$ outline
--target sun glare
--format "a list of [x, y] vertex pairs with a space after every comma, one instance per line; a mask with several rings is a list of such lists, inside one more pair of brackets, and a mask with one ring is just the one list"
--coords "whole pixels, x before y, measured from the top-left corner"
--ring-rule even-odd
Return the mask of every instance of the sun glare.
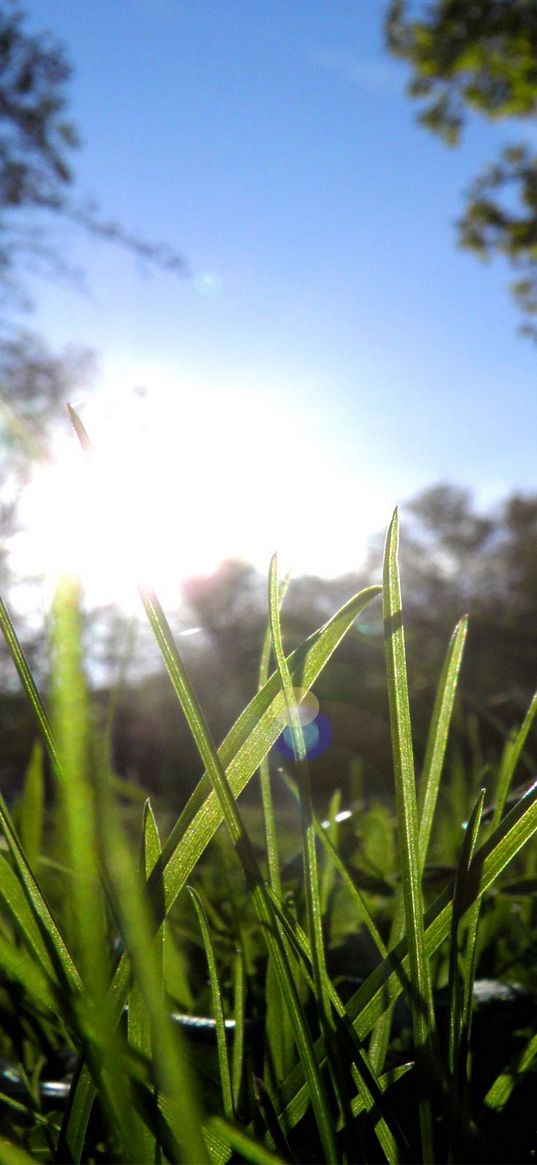
[[18, 550], [24, 568], [45, 574], [52, 583], [61, 571], [80, 575], [88, 606], [114, 601], [125, 610], [137, 605], [137, 581], [154, 587], [164, 603], [177, 604], [183, 578], [212, 572], [222, 560], [239, 556], [265, 572], [274, 549], [278, 551], [280, 572], [334, 574], [359, 566], [372, 516], [359, 514], [353, 505], [359, 482], [347, 480], [302, 418], [264, 392], [178, 391], [176, 385], [161, 376], [156, 391], [97, 393], [80, 413], [94, 446], [93, 456], [84, 455], [74, 434], [58, 441], [53, 464], [37, 468], [24, 500], [24, 532]]

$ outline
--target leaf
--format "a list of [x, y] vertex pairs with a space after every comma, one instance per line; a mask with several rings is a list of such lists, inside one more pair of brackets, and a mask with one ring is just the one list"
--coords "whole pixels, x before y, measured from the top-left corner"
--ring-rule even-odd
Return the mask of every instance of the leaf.
[[37, 741], [34, 746], [26, 772], [19, 812], [19, 829], [21, 842], [30, 866], [35, 870], [41, 851], [43, 827], [44, 792], [43, 747], [41, 741]]
[[208, 965], [213, 1010], [215, 1021], [218, 1058], [224, 1115], [229, 1121], [233, 1121], [235, 1113], [232, 1082], [225, 1025], [222, 994], [215, 953], [204, 904], [201, 894], [193, 887], [189, 885], [188, 889], [196, 911], [201, 932]]
[[420, 875], [420, 849], [413, 752], [398, 564], [398, 514], [396, 509], [387, 535], [383, 576], [383, 601], [386, 665], [400, 854], [403, 899], [408, 940], [411, 987], [411, 1006], [416, 1054], [423, 1161], [433, 1160], [432, 1115], [430, 1101], [430, 1072], [435, 1059], [434, 1044], [435, 1025], [430, 968], [425, 949], [423, 916], [424, 907]]

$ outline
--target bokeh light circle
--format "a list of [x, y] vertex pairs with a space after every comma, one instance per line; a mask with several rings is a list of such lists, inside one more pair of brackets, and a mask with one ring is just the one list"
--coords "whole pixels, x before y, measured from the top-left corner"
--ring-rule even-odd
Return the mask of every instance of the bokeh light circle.
[[[317, 716], [320, 708], [319, 701], [312, 691], [299, 687], [294, 687], [293, 690], [297, 710], [301, 725], [304, 727], [311, 724]], [[286, 714], [286, 724], [290, 727], [291, 721], [290, 716]]]
[[[315, 719], [301, 728], [308, 758], [313, 760], [323, 754], [329, 747], [332, 741], [333, 731], [331, 722], [325, 715], [319, 712]], [[295, 760], [295, 750], [293, 746], [293, 729], [288, 725], [283, 731], [276, 744], [278, 751], [285, 757]]]

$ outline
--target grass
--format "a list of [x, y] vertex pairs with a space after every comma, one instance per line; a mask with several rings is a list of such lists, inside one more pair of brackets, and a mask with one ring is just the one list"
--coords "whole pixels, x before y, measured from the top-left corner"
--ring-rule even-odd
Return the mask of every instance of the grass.
[[[271, 563], [267, 620], [258, 691], [218, 749], [155, 594], [141, 593], [145, 611], [200, 757], [201, 779], [179, 817], [161, 839], [157, 808], [147, 801], [134, 839], [132, 817], [119, 797], [110, 760], [109, 733], [94, 726], [84, 677], [76, 584], [64, 584], [53, 608], [51, 715], [33, 680], [5, 604], [0, 604], [0, 623], [40, 732], [18, 805], [0, 804], [0, 1016], [1, 1163], [55, 1162], [308, 1162], [513, 1160], [527, 1149], [510, 1116], [531, 1080], [537, 1045], [532, 1017], [519, 1018], [504, 1049], [499, 1039], [483, 1078], [472, 985], [482, 966], [507, 980], [505, 957], [528, 991], [537, 987], [525, 953], [537, 934], [532, 898], [536, 888], [532, 840], [537, 829], [536, 787], [510, 805], [509, 796], [537, 708], [535, 699], [521, 727], [512, 732], [484, 791], [462, 783], [445, 758], [466, 633], [463, 619], [447, 648], [421, 772], [414, 759], [397, 557], [398, 519], [395, 513], [387, 535], [383, 582], [356, 595], [296, 650], [286, 655], [282, 619], [285, 588]], [[345, 841], [335, 796], [327, 824], [315, 812], [300, 703], [364, 609], [382, 595], [394, 786], [394, 804], [378, 801], [352, 814]], [[298, 824], [289, 826], [267, 757], [286, 726], [295, 753], [283, 776], [298, 804]], [[441, 804], [454, 782], [464, 818], [446, 823]], [[259, 774], [260, 796], [257, 818], [239, 796]], [[43, 749], [53, 774], [54, 796], [45, 805]], [[302, 858], [290, 868], [279, 852], [288, 853], [291, 832]], [[443, 864], [444, 886], [436, 897], [431, 874]], [[62, 1084], [55, 1098], [47, 1084], [55, 1077]], [[485, 800], [494, 810], [481, 820]]]

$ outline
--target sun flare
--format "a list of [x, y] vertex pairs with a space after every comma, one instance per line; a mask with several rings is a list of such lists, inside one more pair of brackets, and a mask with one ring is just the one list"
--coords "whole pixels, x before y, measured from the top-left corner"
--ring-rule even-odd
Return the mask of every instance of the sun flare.
[[357, 482], [350, 483], [300, 416], [263, 391], [178, 391], [176, 384], [160, 375], [157, 391], [100, 391], [80, 412], [93, 444], [93, 455], [83, 454], [74, 433], [57, 440], [53, 462], [36, 468], [23, 503], [24, 534], [19, 545], [19, 557], [53, 581], [61, 571], [80, 576], [88, 605], [112, 602], [127, 610], [137, 604], [137, 583], [151, 585], [166, 603], [177, 603], [182, 579], [212, 572], [223, 559], [241, 557], [265, 572], [274, 549], [278, 551], [281, 571], [334, 575], [360, 562], [372, 515], [353, 514], [353, 547], [349, 548], [349, 524]]

